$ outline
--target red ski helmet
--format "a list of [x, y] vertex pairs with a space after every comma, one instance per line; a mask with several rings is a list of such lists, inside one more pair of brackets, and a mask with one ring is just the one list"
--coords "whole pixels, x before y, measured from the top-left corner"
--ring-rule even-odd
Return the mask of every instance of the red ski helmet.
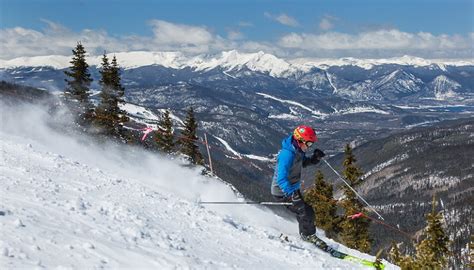
[[293, 134], [293, 138], [301, 142], [311, 142], [313, 143], [317, 141], [317, 137], [315, 132], [311, 127], [303, 125], [299, 125], [294, 131]]

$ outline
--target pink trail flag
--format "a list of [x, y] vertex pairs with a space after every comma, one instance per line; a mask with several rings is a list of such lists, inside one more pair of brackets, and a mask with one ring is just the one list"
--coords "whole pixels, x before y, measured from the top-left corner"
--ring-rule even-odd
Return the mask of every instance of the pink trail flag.
[[348, 218], [354, 219], [359, 218], [364, 216], [364, 214], [360, 212], [358, 213], [357, 213], [353, 215], [348, 216]]
[[154, 130], [150, 127], [145, 127], [147, 128], [140, 129], [142, 130], [144, 134], [141, 140], [142, 141], [144, 141], [149, 133], [153, 131]]

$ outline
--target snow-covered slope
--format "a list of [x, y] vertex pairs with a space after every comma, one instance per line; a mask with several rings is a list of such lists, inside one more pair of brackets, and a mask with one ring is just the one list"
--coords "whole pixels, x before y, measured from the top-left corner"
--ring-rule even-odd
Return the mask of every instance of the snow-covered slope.
[[432, 89], [434, 90], [434, 94], [437, 99], [442, 100], [453, 98], [457, 96], [456, 90], [462, 87], [461, 86], [461, 85], [455, 81], [450, 79], [444, 75], [438, 75], [431, 83]]
[[[264, 209], [251, 206], [202, 206], [197, 201], [238, 201], [239, 199], [228, 186], [215, 179], [207, 178], [201, 175], [199, 169], [184, 168], [180, 161], [167, 159], [129, 147], [101, 144], [60, 134], [51, 128], [51, 121], [56, 121], [54, 126], [63, 121], [47, 115], [42, 109], [27, 107], [9, 107], [0, 103], [2, 119], [0, 134], [0, 269], [32, 268], [36, 267], [84, 269], [103, 268], [166, 269], [175, 268], [220, 269], [224, 268], [259, 269], [311, 268], [316, 269], [364, 269], [356, 264], [335, 259], [305, 243], [297, 240], [297, 226], [295, 222], [285, 220]], [[329, 243], [344, 251], [367, 258], [371, 257], [346, 248], [334, 242]], [[278, 237], [281, 232], [290, 235], [293, 245], [281, 242]], [[396, 268], [389, 265], [386, 269]]]

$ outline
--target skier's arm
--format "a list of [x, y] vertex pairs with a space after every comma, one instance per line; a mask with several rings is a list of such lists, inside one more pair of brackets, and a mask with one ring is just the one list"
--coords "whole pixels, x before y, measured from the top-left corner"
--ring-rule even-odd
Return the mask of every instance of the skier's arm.
[[276, 181], [278, 185], [286, 196], [288, 197], [300, 188], [300, 183], [291, 184], [288, 178], [290, 167], [293, 162], [294, 156], [288, 151], [282, 150], [279, 155], [278, 159], [277, 170], [277, 177]]
[[306, 156], [307, 155], [304, 155], [302, 161], [303, 168], [311, 164], [311, 158]]
[[309, 165], [314, 165], [318, 164], [325, 155], [325, 154], [322, 150], [318, 149], [315, 149], [311, 157], [308, 157], [304, 156], [303, 159], [303, 167], [305, 167]]

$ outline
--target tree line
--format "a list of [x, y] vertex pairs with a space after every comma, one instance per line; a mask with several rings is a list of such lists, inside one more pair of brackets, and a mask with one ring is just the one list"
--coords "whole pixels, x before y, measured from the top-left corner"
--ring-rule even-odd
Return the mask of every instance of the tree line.
[[[309, 203], [313, 208], [315, 212], [315, 225], [324, 230], [327, 236], [336, 240], [351, 248], [367, 253], [371, 251], [374, 240], [369, 233], [369, 228], [371, 224], [371, 220], [363, 217], [368, 215], [368, 214], [354, 192], [347, 186], [342, 186], [343, 190], [343, 195], [341, 200], [334, 200], [333, 185], [325, 181], [322, 171], [317, 171], [315, 175], [315, 181], [313, 185], [305, 191], [304, 195], [305, 201]], [[412, 242], [416, 247], [416, 254], [401, 254], [398, 244], [394, 243], [388, 251], [388, 260], [406, 270], [425, 269], [446, 269], [448, 261], [450, 242], [444, 227], [442, 214], [436, 211], [436, 201], [433, 196], [433, 201], [432, 212], [426, 216], [426, 220], [427, 224], [422, 233], [421, 240]], [[349, 144], [347, 144], [344, 151], [343, 168], [343, 177], [347, 180], [351, 187], [355, 188], [361, 181], [362, 171], [356, 164], [356, 159]], [[364, 213], [360, 218], [350, 218], [359, 213]], [[377, 255], [378, 260], [383, 251], [382, 249]], [[338, 215], [338, 211], [343, 213]]]
[[[110, 61], [105, 51], [99, 68], [100, 78], [99, 82], [100, 90], [98, 105], [93, 104], [90, 92], [93, 80], [89, 70], [89, 66], [86, 61], [86, 50], [79, 41], [72, 51], [73, 55], [68, 70], [64, 71], [66, 84], [64, 92], [64, 101], [73, 114], [77, 126], [83, 131], [120, 142], [127, 143], [139, 143], [137, 136], [133, 136], [133, 132], [125, 126], [130, 120], [125, 111], [121, 109], [120, 105], [124, 104], [125, 89], [122, 84], [120, 70], [115, 54]], [[158, 130], [153, 131], [154, 144], [153, 149], [169, 154], [179, 152], [187, 156], [191, 163], [203, 165], [204, 160], [197, 144], [198, 139], [197, 134], [198, 123], [195, 117], [193, 108], [191, 106], [187, 111], [184, 127], [179, 137], [175, 139], [173, 124], [171, 120], [169, 109], [164, 112], [158, 124]]]

